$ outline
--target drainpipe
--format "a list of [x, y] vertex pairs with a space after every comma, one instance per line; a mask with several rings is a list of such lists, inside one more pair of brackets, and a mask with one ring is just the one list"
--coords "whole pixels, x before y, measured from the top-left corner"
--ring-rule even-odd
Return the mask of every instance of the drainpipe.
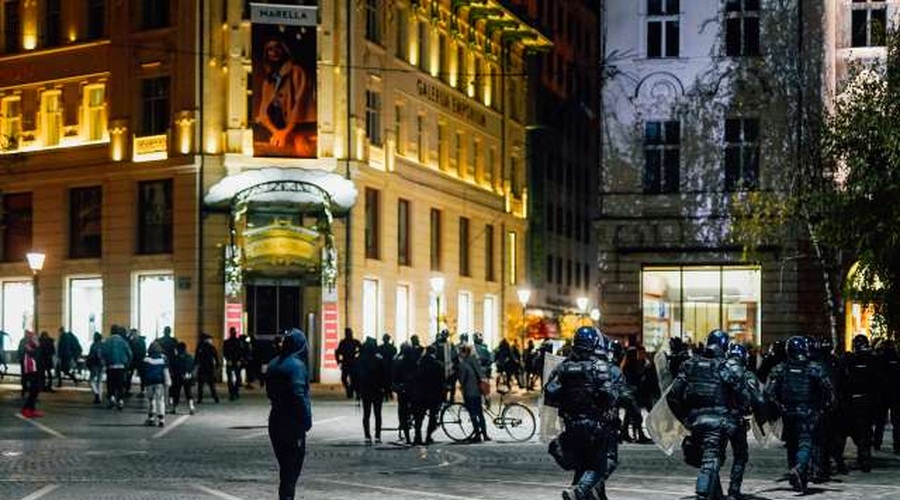
[[[346, 123], [346, 147], [345, 151], [346, 165], [345, 175], [346, 179], [351, 180], [352, 115], [352, 88], [351, 67], [353, 30], [352, 15], [353, 9], [352, 0], [346, 0], [346, 25], [345, 29], [346, 37], [346, 74], [345, 72], [347, 110]], [[352, 249], [351, 242], [352, 235], [351, 226], [352, 208], [347, 211], [345, 226], [345, 255], [344, 260], [345, 266], [345, 284], [343, 313], [344, 317], [343, 323], [345, 328], [349, 326], [349, 316], [351, 285], [351, 267]]]
[[198, 148], [200, 159], [196, 180], [197, 212], [197, 229], [198, 247], [196, 252], [197, 278], [197, 307], [196, 332], [198, 340], [203, 328], [204, 292], [203, 252], [204, 248], [204, 218], [205, 212], [203, 202], [203, 183], [205, 167], [204, 136], [204, 93], [203, 95], [205, 73], [204, 54], [205, 49], [204, 44], [206, 34], [204, 33], [205, 0], [200, 0], [198, 4], [197, 14], [198, 18], [197, 24], [199, 44], [197, 55], [198, 78], [195, 90], [198, 100], [198, 116], [197, 120], [199, 133]]

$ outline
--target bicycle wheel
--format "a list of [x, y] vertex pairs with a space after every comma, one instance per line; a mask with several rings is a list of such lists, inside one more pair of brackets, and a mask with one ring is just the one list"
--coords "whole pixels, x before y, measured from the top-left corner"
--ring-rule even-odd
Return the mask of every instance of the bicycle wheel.
[[452, 403], [445, 406], [441, 413], [441, 427], [448, 438], [455, 442], [461, 442], [467, 440], [474, 432], [474, 427], [472, 423], [470, 415], [464, 405], [460, 403]]
[[510, 403], [503, 408], [499, 420], [502, 426], [513, 440], [521, 442], [527, 441], [531, 439], [535, 433], [536, 429], [536, 424], [533, 412], [525, 405], [518, 403]]

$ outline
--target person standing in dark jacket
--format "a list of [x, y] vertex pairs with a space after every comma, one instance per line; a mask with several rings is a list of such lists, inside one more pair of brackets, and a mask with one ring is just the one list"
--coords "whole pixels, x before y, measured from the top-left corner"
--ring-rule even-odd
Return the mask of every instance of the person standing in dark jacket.
[[103, 372], [102, 336], [99, 332], [95, 332], [93, 338], [93, 342], [90, 347], [86, 360], [86, 366], [89, 371], [89, 385], [94, 396], [93, 404], [97, 405], [101, 404], [102, 377]]
[[467, 409], [473, 424], [473, 433], [469, 440], [473, 442], [490, 441], [486, 428], [486, 424], [482, 406], [482, 394], [480, 388], [481, 381], [485, 378], [481, 370], [477, 356], [473, 354], [473, 349], [471, 345], [465, 344], [459, 350], [458, 376], [466, 409]]
[[729, 346], [726, 364], [730, 372], [740, 374], [741, 383], [737, 397], [737, 404], [731, 408], [726, 427], [726, 435], [732, 449], [733, 458], [728, 491], [728, 499], [735, 500], [743, 498], [741, 490], [745, 469], [749, 459], [749, 449], [747, 437], [748, 425], [746, 417], [754, 415], [758, 423], [764, 423], [765, 417], [765, 403], [759, 382], [754, 373], [748, 369], [749, 355], [748, 351], [742, 344], [733, 343]]
[[74, 385], [78, 386], [78, 381], [74, 373], [74, 368], [82, 354], [82, 347], [78, 339], [72, 332], [60, 326], [59, 331], [59, 338], [57, 343], [58, 349], [57, 355], [58, 361], [56, 372], [57, 380], [57, 387], [61, 387], [63, 375], [71, 379]]
[[25, 334], [20, 343], [19, 358], [21, 365], [22, 382], [26, 395], [23, 407], [21, 411], [21, 415], [26, 418], [42, 417], [44, 413], [36, 409], [37, 398], [41, 387], [41, 383], [39, 369], [40, 343], [38, 338], [32, 331], [26, 330]]
[[881, 342], [879, 350], [880, 354], [881, 369], [885, 372], [885, 382], [881, 398], [882, 403], [876, 415], [876, 421], [874, 433], [873, 446], [875, 450], [880, 450], [884, 436], [885, 427], [889, 414], [892, 427], [892, 435], [893, 453], [900, 456], [900, 359], [894, 341], [890, 339], [886, 339]]
[[355, 391], [363, 406], [363, 427], [366, 445], [372, 445], [372, 439], [370, 431], [370, 418], [374, 410], [375, 424], [375, 443], [381, 443], [382, 413], [382, 406], [385, 390], [384, 361], [378, 351], [377, 341], [369, 336], [363, 344], [360, 350], [359, 356], [355, 364], [355, 372], [353, 378]]
[[229, 392], [229, 400], [234, 400], [238, 399], [241, 385], [241, 372], [244, 355], [241, 342], [238, 337], [236, 329], [232, 326], [229, 330], [229, 335], [223, 344], [223, 354], [225, 361], [227, 383]]
[[406, 444], [410, 445], [414, 443], [410, 438], [410, 430], [413, 424], [414, 407], [413, 398], [418, 356], [410, 343], [404, 342], [401, 346], [400, 351], [392, 364], [392, 377], [393, 391], [397, 394], [398, 420], [400, 432]]
[[[414, 444], [421, 445], [429, 445], [433, 443], [432, 433], [437, 429], [439, 414], [444, 397], [444, 371], [442, 363], [437, 358], [435, 345], [431, 345], [426, 350], [424, 355], [419, 359], [415, 380], [415, 394], [414, 398], [415, 410], [415, 439]], [[428, 420], [425, 442], [422, 439], [422, 425], [427, 412]]]
[[220, 363], [217, 350], [213, 344], [212, 339], [209, 335], [205, 333], [201, 335], [201, 340], [195, 351], [195, 359], [197, 367], [198, 391], [198, 395], [197, 400], [198, 404], [202, 404], [203, 398], [203, 391], [204, 385], [208, 386], [215, 403], [219, 403], [219, 398], [216, 391], [215, 385], [216, 381], [215, 377], [220, 368]]
[[345, 328], [344, 332], [345, 336], [340, 342], [335, 352], [335, 358], [341, 369], [341, 382], [345, 389], [347, 399], [353, 398], [353, 383], [352, 379], [355, 363], [361, 346], [360, 342], [353, 337], [353, 332], [351, 328]]
[[[130, 389], [134, 372], [138, 373], [140, 388], [138, 396], [140, 398], [144, 397], [145, 387], [145, 383], [143, 373], [143, 360], [146, 356], [147, 350], [146, 338], [136, 329], [132, 328], [127, 339], [132, 350], [133, 358], [132, 368], [126, 374], [126, 394], [130, 393]], [[173, 358], [166, 358], [170, 361]]]
[[109, 403], [111, 409], [114, 405], [121, 412], [124, 408], [125, 371], [132, 364], [133, 354], [125, 337], [127, 333], [125, 329], [118, 325], [112, 325], [110, 337], [103, 341], [103, 357], [106, 368]]
[[192, 390], [194, 379], [194, 358], [188, 353], [184, 342], [178, 342], [176, 350], [176, 356], [172, 364], [172, 402], [171, 413], [177, 413], [177, 407], [180, 402], [180, 398], [182, 391], [188, 404], [189, 412], [192, 416], [195, 412], [194, 400], [192, 394]]
[[859, 334], [852, 339], [853, 352], [847, 354], [843, 363], [840, 381], [842, 415], [848, 428], [849, 434], [857, 448], [857, 462], [862, 472], [870, 472], [872, 465], [871, 460], [874, 420], [877, 409], [880, 405], [880, 388], [884, 382], [878, 362], [872, 351], [867, 336]]
[[49, 392], [55, 392], [53, 388], [53, 376], [54, 360], [56, 352], [54, 339], [45, 331], [41, 331], [39, 338], [39, 369], [43, 386], [43, 390]]
[[271, 404], [268, 425], [270, 441], [279, 465], [279, 500], [295, 500], [296, 496], [296, 484], [301, 472], [305, 456], [306, 436], [312, 425], [312, 413], [309, 392], [309, 379], [308, 370], [305, 362], [308, 352], [307, 340], [303, 332], [294, 328], [282, 341], [279, 355], [269, 362], [266, 374], [266, 391]]
[[393, 385], [392, 381], [393, 371], [393, 364], [398, 352], [392, 341], [391, 336], [385, 332], [382, 338], [382, 344], [378, 347], [378, 351], [382, 358], [384, 367], [384, 383], [385, 391], [384, 393], [385, 401], [390, 401], [393, 397]]

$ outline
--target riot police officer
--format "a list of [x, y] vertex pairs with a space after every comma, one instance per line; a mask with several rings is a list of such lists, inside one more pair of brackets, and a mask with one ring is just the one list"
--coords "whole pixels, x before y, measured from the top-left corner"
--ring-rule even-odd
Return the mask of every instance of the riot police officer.
[[879, 388], [882, 383], [877, 361], [870, 347], [868, 338], [861, 334], [855, 336], [852, 342], [853, 352], [847, 354], [843, 363], [840, 380], [842, 401], [842, 414], [847, 425], [849, 435], [857, 448], [857, 463], [862, 472], [871, 472], [871, 458], [874, 417], [879, 405]]
[[821, 365], [810, 360], [810, 351], [807, 339], [800, 336], [794, 336], [789, 339], [786, 345], [786, 360], [775, 367], [771, 372], [765, 389], [767, 398], [774, 402], [780, 413], [784, 426], [783, 437], [786, 442], [790, 482], [795, 490], [805, 493], [810, 470], [813, 448], [813, 440], [823, 411], [833, 405], [833, 388], [827, 374]]
[[697, 500], [709, 500], [721, 496], [721, 486], [719, 477], [721, 448], [727, 436], [731, 412], [735, 409], [735, 402], [743, 382], [742, 375], [731, 370], [726, 361], [726, 353], [729, 343], [727, 332], [717, 329], [708, 334], [705, 348], [701, 355], [685, 361], [667, 396], [667, 402], [672, 412], [691, 432], [691, 438], [701, 447], [702, 459], [699, 474], [696, 483]]
[[764, 421], [765, 403], [759, 381], [754, 373], [748, 369], [749, 354], [746, 348], [738, 343], [733, 343], [729, 346], [726, 364], [729, 372], [739, 374], [741, 382], [735, 406], [731, 408], [726, 426], [726, 436], [732, 448], [733, 460], [728, 491], [728, 499], [735, 500], [742, 498], [740, 491], [746, 466], [749, 460], [749, 452], [747, 436], [748, 424], [746, 417], [753, 415], [760, 424]]
[[616, 402], [622, 383], [621, 372], [604, 357], [595, 355], [599, 344], [606, 341], [595, 328], [584, 326], [577, 330], [574, 337], [572, 355], [555, 368], [551, 374], [545, 387], [545, 397], [555, 401], [566, 430], [558, 437], [562, 453], [568, 457], [575, 469], [573, 485], [562, 492], [563, 500], [584, 500], [594, 498], [595, 493], [605, 499], [603, 483], [606, 477], [608, 450], [616, 438], [616, 425], [611, 419], [611, 409], [616, 407]]
[[875, 431], [873, 445], [876, 450], [880, 450], [884, 435], [885, 426], [889, 413], [892, 430], [893, 454], [900, 454], [900, 358], [893, 340], [886, 339], [881, 342], [880, 350], [882, 367], [886, 376], [883, 386], [882, 404], [876, 416]]
[[[845, 462], [843, 456], [844, 439], [841, 435], [839, 405], [835, 404], [823, 411], [814, 442], [813, 456], [814, 466], [811, 478], [814, 482], [819, 481], [824, 482], [835, 472], [841, 474], [847, 474]], [[810, 347], [810, 359], [820, 364], [829, 380], [834, 392], [833, 400], [839, 401], [840, 388], [838, 384], [838, 376], [841, 370], [839, 358], [834, 354], [833, 343], [829, 337], [818, 337]], [[835, 469], [831, 468], [834, 460]]]

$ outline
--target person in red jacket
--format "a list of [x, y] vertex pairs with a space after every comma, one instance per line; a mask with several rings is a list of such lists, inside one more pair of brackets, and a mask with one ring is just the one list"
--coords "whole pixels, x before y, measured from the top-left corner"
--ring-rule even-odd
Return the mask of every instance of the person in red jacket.
[[39, 351], [39, 342], [36, 334], [31, 331], [26, 331], [22, 355], [22, 370], [23, 384], [27, 393], [24, 405], [21, 411], [21, 415], [26, 418], [42, 417], [44, 413], [36, 409], [37, 396], [41, 388], [40, 372], [38, 367]]

